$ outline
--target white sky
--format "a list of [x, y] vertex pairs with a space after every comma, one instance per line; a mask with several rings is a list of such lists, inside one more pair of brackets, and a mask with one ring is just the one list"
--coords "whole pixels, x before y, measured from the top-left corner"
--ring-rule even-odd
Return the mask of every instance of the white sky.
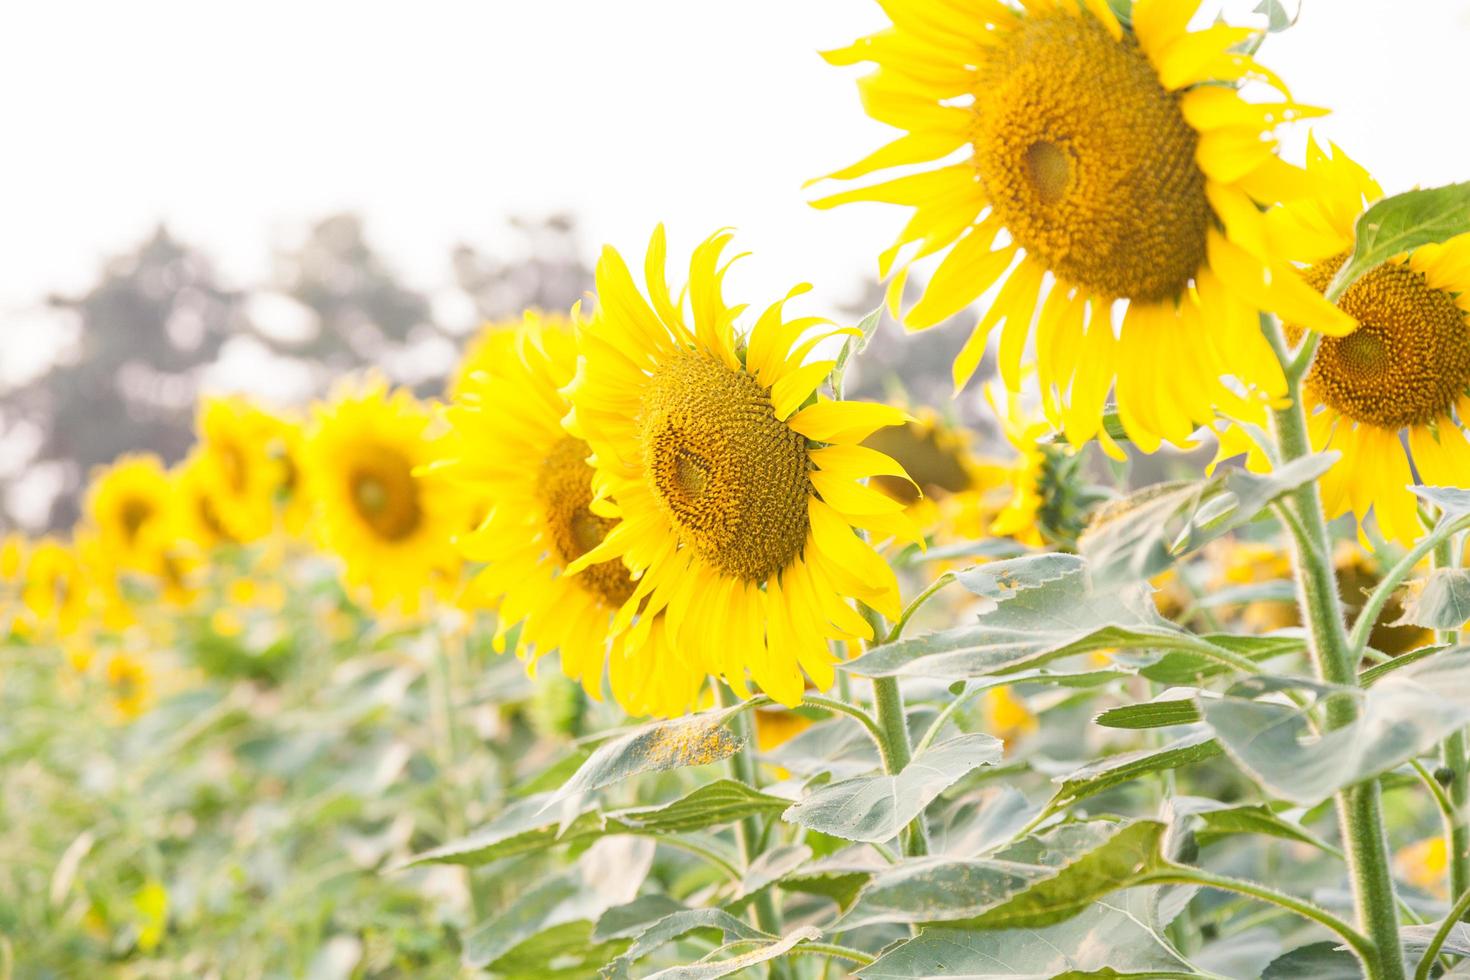
[[[872, 0], [462, 0], [388, 4], [349, 0], [251, 0], [247, 3], [22, 1], [0, 7], [0, 367], [36, 350], [36, 303], [48, 291], [81, 289], [92, 280], [103, 257], [130, 248], [158, 221], [214, 255], [227, 282], [243, 284], [265, 278], [271, 242], [290, 241], [310, 220], [340, 208], [364, 213], [372, 240], [409, 281], [426, 290], [449, 284], [448, 247], [459, 239], [494, 247], [507, 213], [575, 212], [592, 247], [603, 240], [639, 255], [655, 221], [669, 223], [674, 255], [722, 224], [738, 227], [737, 245], [754, 252], [732, 275], [732, 293], [761, 302], [799, 279], [815, 282], [817, 313], [852, 295], [903, 218], [898, 209], [860, 205], [821, 213], [807, 207], [801, 182], [867, 153], [889, 132], [862, 115], [852, 82], [858, 71], [831, 69], [814, 54], [884, 23]], [[1370, 167], [1389, 191], [1470, 178], [1470, 135], [1463, 121], [1470, 0], [1309, 0], [1298, 27], [1269, 41], [1262, 57], [1292, 85], [1298, 99], [1336, 109], [1320, 128]], [[1249, 11], [1255, 0], [1231, 0], [1229, 9]]]

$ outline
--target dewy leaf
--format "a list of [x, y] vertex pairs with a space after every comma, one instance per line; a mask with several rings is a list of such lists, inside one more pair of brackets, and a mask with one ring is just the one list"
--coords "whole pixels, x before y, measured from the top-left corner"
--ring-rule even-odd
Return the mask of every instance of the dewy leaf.
[[620, 834], [648, 835], [685, 832], [733, 822], [749, 816], [774, 815], [787, 807], [790, 801], [725, 778], [699, 786], [683, 797], [666, 804], [628, 809], [605, 814], [589, 811], [578, 814], [561, 829], [556, 815], [547, 809], [547, 795], [532, 796], [513, 805], [488, 825], [462, 838], [412, 857], [406, 865], [435, 862], [478, 866], [510, 856], [541, 850], [547, 847]]
[[1188, 633], [1158, 615], [1147, 584], [1136, 582], [1097, 587], [1085, 564], [1072, 559], [1069, 573], [996, 600], [996, 607], [979, 615], [975, 624], [876, 647], [842, 668], [863, 676], [919, 676], [951, 680], [970, 679], [1022, 670], [1060, 657], [1099, 649], [1136, 646], [1167, 647], [1194, 641]]
[[1147, 922], [1148, 889], [1126, 891], [1092, 905], [1070, 920], [1045, 927], [990, 930], [982, 932], [932, 927], [886, 952], [873, 963], [856, 971], [861, 980], [928, 980], [932, 978], [960, 978], [1001, 977], [1011, 980], [1031, 980], [1148, 977], [1192, 975], [1196, 973]]
[[1458, 568], [1432, 569], [1428, 578], [1419, 583], [1405, 604], [1403, 614], [1392, 626], [1410, 625], [1439, 630], [1459, 630], [1470, 618], [1470, 570]]
[[1300, 457], [1267, 474], [1253, 474], [1236, 468], [1203, 481], [1161, 484], [1148, 487], [1102, 508], [1079, 540], [1079, 552], [1088, 559], [1095, 577], [1102, 579], [1148, 579], [1166, 569], [1182, 556], [1251, 521], [1277, 499], [1320, 476], [1332, 466], [1339, 454], [1331, 452]]
[[1180, 767], [1213, 758], [1221, 751], [1208, 728], [1200, 726], [1163, 746], [1109, 756], [1084, 766], [1065, 776], [1057, 778], [1059, 787], [1049, 809], [1055, 811], [1123, 783], [1151, 773]]
[[859, 776], [822, 786], [791, 806], [782, 817], [817, 831], [848, 840], [877, 843], [890, 840], [944, 790], [973, 769], [1000, 761], [1003, 745], [998, 739], [982, 734], [963, 734], [932, 746], [915, 756], [898, 775]]
[[739, 705], [693, 715], [679, 720], [656, 722], [639, 728], [600, 746], [577, 771], [546, 803], [548, 810], [564, 799], [592, 792], [639, 773], [710, 764], [731, 757], [741, 748], [742, 740], [724, 726], [724, 722], [744, 707]]
[[1427, 244], [1442, 242], [1470, 230], [1470, 183], [1460, 183], [1432, 189], [1417, 189], [1381, 199], [1366, 209], [1356, 221], [1354, 248], [1349, 259], [1336, 274], [1325, 292], [1330, 298], [1340, 296], [1353, 282], [1372, 269], [1399, 254]]
[[884, 309], [881, 305], [862, 318], [856, 326], [859, 334], [846, 336], [836, 357], [830, 377], [834, 398], [841, 402], [845, 396], [845, 374], [851, 359], [864, 351], [879, 327]]
[[[774, 959], [788, 952], [800, 943], [817, 940], [821, 934], [815, 927], [803, 926], [784, 938], [730, 958], [720, 958], [731, 951], [724, 947], [715, 950], [699, 963], [671, 968], [649, 975], [647, 980], [713, 980], [733, 974], [754, 965]], [[749, 944], [742, 943], [740, 949]]]
[[1349, 725], [1330, 731], [1314, 731], [1305, 709], [1279, 701], [1253, 700], [1238, 695], [1266, 689], [1266, 679], [1252, 679], [1237, 685], [1230, 696], [1198, 699], [1201, 713], [1231, 759], [1275, 797], [1305, 806], [1313, 806], [1345, 786], [1382, 774], [1430, 748], [1451, 732], [1470, 723], [1470, 647], [1458, 647], [1385, 676], [1367, 691], [1345, 690], [1327, 696], [1358, 698], [1359, 718]]
[[1108, 893], [1138, 884], [1163, 861], [1160, 846], [1166, 825], [1153, 819], [1124, 823], [1100, 820], [1063, 825], [1022, 839], [984, 859], [927, 858], [906, 860], [874, 876], [850, 910], [833, 928], [842, 931], [881, 922], [961, 924], [976, 929], [1043, 926], [1068, 919]]

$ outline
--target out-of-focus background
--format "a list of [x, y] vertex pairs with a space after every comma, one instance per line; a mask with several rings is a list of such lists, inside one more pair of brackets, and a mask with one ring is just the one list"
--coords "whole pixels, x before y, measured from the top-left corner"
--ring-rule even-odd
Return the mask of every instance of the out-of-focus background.
[[[0, 15], [0, 125], [6, 147], [0, 189], [0, 529], [69, 526], [87, 470], [127, 449], [152, 449], [172, 462], [189, 446], [195, 397], [202, 390], [239, 390], [291, 405], [318, 394], [343, 371], [371, 363], [425, 393], [436, 393], [463, 340], [482, 320], [512, 316], [525, 306], [565, 307], [585, 293], [599, 242], [639, 254], [654, 223], [667, 221], [675, 256], [718, 226], [736, 225], [741, 247], [755, 253], [732, 273], [731, 290], [758, 302], [810, 279], [814, 312], [849, 318], [875, 305], [874, 255], [903, 220], [895, 208], [808, 209], [802, 183], [868, 152], [887, 134], [859, 110], [851, 71], [828, 68], [815, 53], [881, 25], [881, 10], [865, 0], [754, 0], [738, 4], [661, 0], [466, 0], [397, 5], [267, 0], [229, 6], [173, 0], [127, 4], [96, 2], [10, 3]], [[1263, 54], [1303, 102], [1336, 108], [1318, 129], [1366, 163], [1389, 191], [1462, 179], [1470, 138], [1459, 119], [1470, 1], [1305, 0], [1298, 27], [1270, 39]], [[949, 344], [926, 344], [921, 355], [888, 338], [869, 361], [902, 370], [917, 400], [945, 400]], [[1231, 1], [1231, 17], [1252, 17], [1253, 0]]]

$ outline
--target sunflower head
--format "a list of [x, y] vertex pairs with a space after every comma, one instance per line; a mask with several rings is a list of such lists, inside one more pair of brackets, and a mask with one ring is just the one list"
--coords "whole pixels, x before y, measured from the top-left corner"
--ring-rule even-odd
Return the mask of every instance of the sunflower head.
[[171, 481], [158, 458], [151, 455], [130, 455], [121, 457], [109, 467], [96, 473], [88, 493], [88, 517], [110, 562], [121, 568], [145, 572], [155, 572], [159, 553], [172, 542], [174, 527]]
[[34, 544], [25, 563], [21, 600], [33, 627], [47, 635], [65, 638], [76, 633], [88, 613], [90, 602], [89, 588], [83, 567], [74, 548], [54, 538], [45, 537]]
[[835, 361], [814, 355], [825, 338], [853, 332], [831, 329], [815, 317], [788, 319], [783, 306], [803, 285], [763, 311], [746, 334], [734, 327], [742, 308], [727, 304], [723, 296], [724, 252], [731, 235], [721, 232], [702, 243], [690, 257], [688, 286], [674, 293], [666, 280], [664, 234], [660, 227], [650, 245], [644, 267], [648, 295], [639, 290], [620, 254], [606, 248], [597, 266], [598, 311], [581, 335], [579, 371], [568, 389], [574, 408], [568, 427], [589, 446], [595, 470], [593, 512], [619, 521], [599, 544], [568, 566], [572, 572], [615, 558], [628, 564], [637, 584], [614, 621], [615, 644], [634, 654], [655, 636], [664, 636], [703, 673], [720, 676], [744, 694], [750, 680], [789, 705], [800, 699], [805, 673], [821, 687], [833, 679], [829, 641], [872, 634], [850, 602], [851, 598], [896, 615], [898, 595], [893, 573], [855, 530], [919, 538], [901, 503], [866, 484], [875, 475], [908, 480], [895, 460], [860, 443], [879, 428], [905, 421], [905, 413], [885, 406], [831, 402], [816, 395]]
[[107, 661], [104, 674], [109, 700], [119, 719], [128, 722], [139, 717], [151, 702], [153, 683], [152, 673], [141, 659], [131, 654], [120, 652], [113, 654]]
[[443, 431], [428, 408], [404, 390], [391, 391], [381, 379], [371, 378], [339, 386], [329, 403], [318, 406], [304, 453], [307, 486], [320, 511], [318, 529], [323, 546], [343, 560], [348, 585], [364, 587], [371, 601], [380, 608], [397, 602], [406, 611], [416, 611], [425, 592], [443, 593], [457, 577], [458, 561], [451, 541], [469, 527], [469, 506], [463, 495], [435, 474], [417, 475], [416, 470], [434, 460], [442, 452]]
[[230, 538], [247, 543], [264, 536], [276, 526], [278, 509], [287, 502], [295, 466], [290, 454], [294, 425], [241, 397], [208, 397], [201, 402], [197, 422], [199, 479], [211, 485], [209, 491], [220, 523]]
[[[835, 64], [873, 62], [877, 69], [861, 81], [864, 105], [873, 117], [902, 131], [890, 144], [828, 177], [847, 181], [903, 166], [909, 173], [819, 199], [818, 207], [868, 200], [913, 208], [912, 218], [878, 261], [882, 275], [897, 267], [888, 296], [895, 313], [910, 263], [943, 253], [918, 300], [902, 317], [909, 328], [931, 327], [998, 289], [954, 367], [957, 388], [974, 375], [992, 329], [1002, 325], [998, 368], [1009, 388], [1020, 388], [1022, 353], [1034, 345], [1046, 413], [1075, 446], [1097, 435], [1114, 452], [1100, 421], [1110, 392], [1131, 441], [1148, 452], [1167, 440], [1181, 445], [1219, 409], [1256, 416], [1285, 391], [1284, 375], [1257, 327], [1258, 310], [1288, 312], [1315, 328], [1340, 333], [1352, 328], [1351, 318], [1313, 293], [1272, 249], [1260, 206], [1310, 191], [1309, 181], [1275, 155], [1276, 126], [1316, 111], [1291, 102], [1281, 82], [1239, 49], [1253, 31], [1221, 24], [1189, 31], [1197, 0], [1137, 0], [1125, 25], [1105, 0], [908, 0], [883, 5], [893, 27], [826, 55]], [[1278, 94], [1274, 101], [1246, 102], [1239, 90], [1245, 80], [1260, 81]]]
[[[1417, 501], [1408, 488], [1417, 479], [1430, 485], [1463, 486], [1470, 478], [1470, 325], [1470, 234], [1394, 257], [1354, 281], [1336, 303], [1359, 324], [1353, 332], [1322, 338], [1303, 387], [1313, 448], [1340, 452], [1342, 457], [1323, 479], [1323, 495], [1330, 517], [1350, 512], [1362, 521], [1372, 512], [1384, 536], [1408, 545], [1421, 533]], [[1324, 291], [1351, 252], [1357, 218], [1382, 193], [1377, 183], [1339, 148], [1308, 144], [1307, 169], [1319, 191], [1312, 197], [1273, 209], [1264, 217], [1269, 234], [1303, 266], [1302, 279], [1314, 290]], [[1265, 467], [1265, 457], [1242, 444], [1242, 436], [1233, 429], [1221, 436], [1221, 457], [1247, 450], [1247, 466]], [[1287, 317], [1287, 336], [1300, 340], [1306, 327]]]

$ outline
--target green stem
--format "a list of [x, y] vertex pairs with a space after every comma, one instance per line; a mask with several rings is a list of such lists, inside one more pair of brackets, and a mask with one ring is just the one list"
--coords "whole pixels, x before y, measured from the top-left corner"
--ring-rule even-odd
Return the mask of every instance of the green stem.
[[[733, 729], [742, 747], [728, 760], [732, 778], [757, 790], [759, 786], [755, 756], [752, 747], [752, 728], [748, 712], [735, 712], [727, 722]], [[735, 824], [736, 837], [743, 869], [748, 870], [752, 862], [758, 855], [758, 842], [762, 833], [757, 817], [749, 816]], [[756, 926], [771, 935], [782, 935], [781, 921], [770, 889], [764, 887], [755, 895], [752, 905]], [[789, 964], [782, 959], [769, 963], [769, 974], [772, 980], [790, 980], [793, 975]], [[734, 704], [734, 695], [721, 683], [715, 683], [715, 690], [718, 702], [722, 708]]]
[[[895, 776], [908, 765], [912, 757], [902, 694], [897, 679], [893, 677], [876, 677], [872, 679], [878, 725], [884, 733], [880, 750], [885, 772]], [[928, 854], [928, 843], [922, 813], [905, 828], [904, 850], [910, 857]]]
[[[1462, 728], [1448, 736], [1441, 747], [1441, 766], [1449, 772], [1448, 799], [1449, 808], [1445, 812], [1445, 831], [1448, 857], [1450, 896], [1457, 899], [1470, 893], [1470, 811], [1466, 808], [1470, 799], [1470, 759], [1467, 755], [1466, 732]], [[1452, 569], [1456, 567], [1456, 550], [1451, 537], [1445, 537], [1432, 551], [1432, 567], [1436, 569]], [[1452, 630], [1436, 630], [1436, 642], [1451, 645], [1458, 643], [1460, 634]]]
[[[1346, 788], [1337, 794], [1336, 804], [1352, 882], [1358, 925], [1368, 937], [1366, 947], [1355, 947], [1370, 980], [1403, 980], [1405, 972], [1398, 931], [1397, 899], [1390, 871], [1388, 846], [1382, 818], [1379, 782], [1375, 778]], [[1291, 492], [1283, 504], [1293, 512], [1293, 565], [1302, 617], [1308, 628], [1309, 649], [1319, 680], [1346, 686], [1357, 686], [1356, 661], [1347, 633], [1319, 488], [1314, 480]], [[1301, 381], [1306, 366], [1282, 361], [1287, 372], [1289, 405], [1272, 412], [1272, 429], [1283, 465], [1312, 452], [1301, 397]], [[1327, 725], [1335, 729], [1353, 723], [1359, 709], [1355, 699], [1335, 696], [1327, 703]], [[1279, 325], [1271, 318], [1263, 318], [1263, 327], [1273, 348], [1282, 349], [1286, 344]]]
[[[427, 675], [430, 721], [440, 773], [439, 780], [447, 839], [458, 839], [466, 833], [467, 794], [463, 790], [457, 769], [460, 752], [453, 693], [457, 690], [454, 656], [458, 649], [449, 649], [455, 640], [444, 636], [435, 642]], [[480, 899], [473, 870], [466, 867], [465, 873], [471, 923], [480, 922]]]
[[1470, 911], [1470, 890], [1461, 895], [1456, 903], [1445, 916], [1425, 950], [1415, 971], [1414, 980], [1428, 980], [1434, 962], [1454, 926], [1463, 920]]
[[885, 731], [869, 713], [857, 706], [838, 699], [808, 693], [803, 695], [801, 703], [836, 713], [845, 714], [860, 722], [872, 737], [881, 753], [886, 735]]
[[832, 943], [814, 942], [805, 942], [791, 949], [788, 955], [800, 955], [813, 954], [842, 959], [862, 965], [869, 965], [875, 961], [875, 957], [862, 951]]
[[1316, 905], [1251, 881], [1214, 874], [1203, 869], [1182, 865], [1171, 865], [1165, 870], [1149, 875], [1141, 884], [1195, 884], [1244, 895], [1274, 904], [1316, 922], [1334, 932], [1366, 962], [1378, 958], [1372, 942], [1349, 924]]
[[896, 642], [901, 636], [908, 622], [925, 602], [946, 585], [957, 579], [952, 573], [946, 572], [936, 578], [934, 582], [914, 598], [905, 608], [898, 619], [881, 642], [885, 645]]

